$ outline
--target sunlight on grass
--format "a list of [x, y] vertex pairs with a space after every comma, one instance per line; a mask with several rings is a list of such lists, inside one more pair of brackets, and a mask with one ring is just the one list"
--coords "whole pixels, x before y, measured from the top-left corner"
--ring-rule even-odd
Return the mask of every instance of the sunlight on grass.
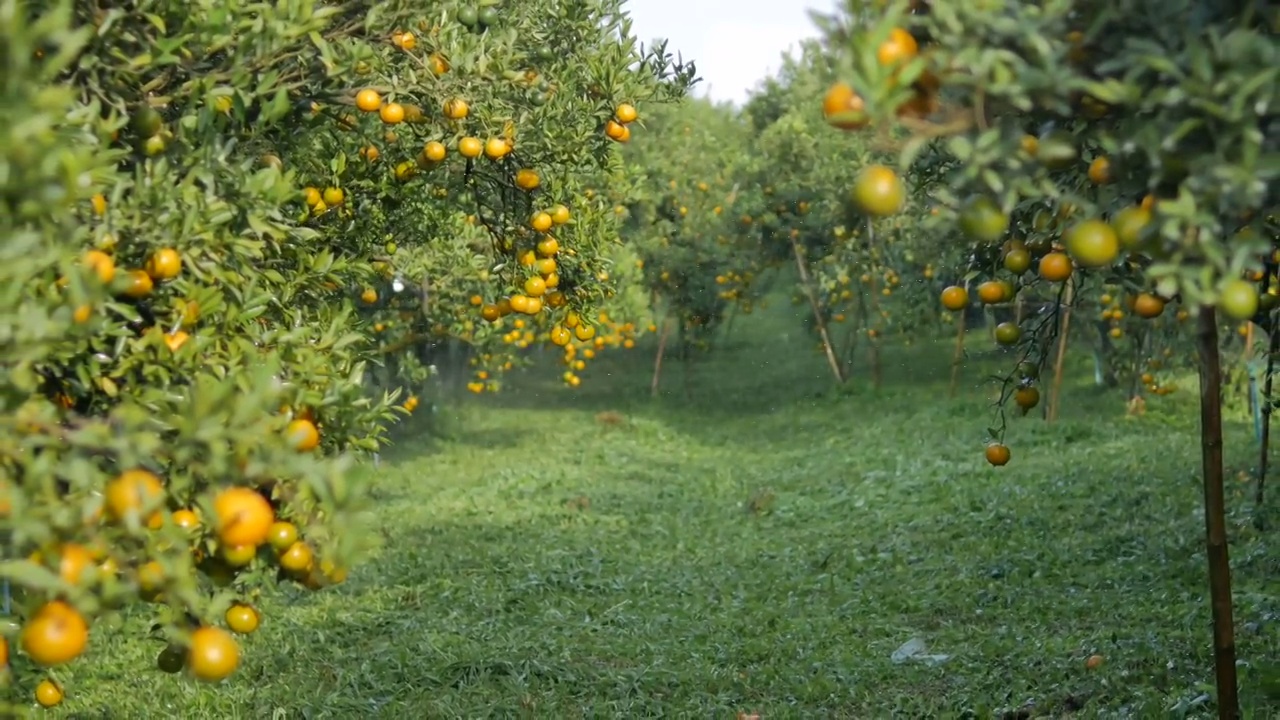
[[[140, 717], [161, 707], [181, 717], [732, 717], [740, 710], [767, 717], [985, 717], [1032, 702], [1045, 717], [1159, 717], [1201, 695], [1211, 666], [1193, 392], [1169, 397], [1142, 418], [1125, 419], [1122, 393], [1097, 391], [1083, 374], [1064, 391], [1064, 417], [1049, 427], [1035, 413], [1009, 419], [1013, 464], [997, 471], [981, 459], [990, 395], [980, 378], [1002, 367], [998, 358], [971, 361], [961, 399], [946, 398], [948, 350], [930, 344], [886, 351], [886, 388], [872, 392], [858, 374], [851, 388], [832, 393], [820, 358], [769, 341], [789, 318], [778, 312], [733, 346], [694, 365], [686, 401], [678, 366], [658, 399], [648, 397], [648, 352], [600, 359], [577, 392], [560, 391], [545, 366], [513, 378], [507, 393], [444, 409], [458, 436], [416, 453], [406, 439], [381, 469], [361, 469], [374, 483], [373, 517], [383, 542], [345, 585], [316, 594], [293, 592], [261, 599], [264, 627], [245, 642], [245, 669], [216, 692], [152, 671], [75, 678], [75, 685], [120, 716]], [[1234, 521], [1240, 657], [1248, 664], [1276, 657], [1280, 643], [1268, 620], [1279, 612], [1276, 562], [1243, 514]], [[123, 667], [148, 667], [159, 648], [114, 632], [95, 652], [118, 654]], [[1245, 666], [1245, 686], [1258, 718], [1277, 710]], [[1253, 447], [1246, 426], [1231, 427], [1232, 457], [1243, 468]], [[893, 658], [913, 638], [934, 661]], [[1238, 508], [1249, 485], [1235, 482], [1228, 492]], [[622, 415], [615, 425], [597, 421], [602, 410]], [[1092, 653], [1106, 659], [1098, 670], [1084, 668]], [[93, 713], [70, 696], [66, 707]]]

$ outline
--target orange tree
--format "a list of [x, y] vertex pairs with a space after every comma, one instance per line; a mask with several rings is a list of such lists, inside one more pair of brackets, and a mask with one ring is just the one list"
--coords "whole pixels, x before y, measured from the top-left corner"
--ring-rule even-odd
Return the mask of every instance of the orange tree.
[[629, 148], [626, 157], [631, 199], [618, 209], [627, 217], [624, 231], [637, 250], [653, 314], [661, 324], [658, 365], [666, 346], [668, 317], [674, 318], [679, 357], [688, 362], [696, 351], [709, 350], [716, 331], [724, 325], [735, 308], [750, 313], [756, 296], [758, 274], [753, 253], [742, 253], [733, 227], [750, 191], [742, 181], [742, 169], [750, 160], [749, 134], [743, 119], [730, 108], [701, 99], [662, 109], [649, 120], [656, 141]]
[[[905, 197], [902, 187], [882, 187], [873, 179], [858, 186], [857, 196], [829, 194], [827, 187], [854, 185], [874, 148], [868, 137], [832, 129], [855, 130], [864, 124], [860, 117], [849, 117], [848, 106], [854, 94], [850, 86], [834, 78], [829, 58], [817, 44], [806, 44], [799, 57], [786, 59], [781, 72], [753, 96], [745, 109], [755, 133], [751, 145], [755, 162], [745, 183], [760, 190], [748, 196], [747, 221], [738, 231], [754, 238], [764, 267], [794, 267], [796, 284], [793, 302], [809, 306], [809, 325], [837, 381], [843, 382], [849, 371], [856, 341], [866, 338], [872, 382], [879, 382], [879, 343], [888, 332], [910, 335], [939, 314], [931, 294], [919, 290], [931, 284], [943, 252], [933, 246], [934, 238], [903, 232], [915, 218], [897, 212]], [[871, 216], [858, 211], [858, 201], [874, 205]], [[844, 339], [834, 337], [839, 326], [848, 327]], [[810, 101], [816, 94], [825, 98], [820, 106]]]
[[689, 73], [635, 47], [616, 0], [535, 3], [511, 6], [393, 2], [218, 4], [147, 0], [120, 8], [67, 0], [38, 4], [0, 0], [0, 205], [0, 523], [6, 549], [0, 572], [14, 596], [17, 622], [0, 641], [0, 660], [25, 688], [38, 670], [37, 702], [50, 706], [62, 701], [61, 668], [100, 647], [101, 617], [139, 599], [154, 609], [160, 668], [215, 682], [234, 672], [241, 652], [232, 633], [250, 634], [259, 622], [250, 598], [274, 578], [316, 589], [341, 581], [364, 536], [354, 522], [362, 492], [348, 475], [354, 452], [377, 450], [391, 422], [417, 401], [394, 392], [369, 393], [365, 373], [391, 356], [402, 381], [422, 378], [420, 336], [444, 337], [491, 348], [503, 316], [589, 315], [610, 288], [601, 249], [617, 237], [615, 218], [578, 194], [612, 162], [627, 108], [681, 95]]
[[[1280, 138], [1277, 134], [1280, 48], [1274, 40], [1280, 9], [1271, 3], [1203, 0], [1021, 3], [924, 0], [865, 3], [853, 0], [836, 16], [821, 18], [829, 46], [857, 100], [850, 112], [884, 138], [900, 127], [908, 136], [884, 155], [885, 174], [904, 168], [916, 202], [938, 204], [933, 231], [961, 233], [971, 247], [1002, 262], [1004, 294], [1039, 292], [1051, 299], [1048, 310], [1002, 328], [997, 339], [1018, 349], [1023, 359], [1005, 382], [1004, 398], [1030, 404], [1030, 394], [1081, 283], [1095, 276], [1119, 288], [1150, 319], [1184, 308], [1194, 318], [1201, 387], [1206, 533], [1213, 608], [1218, 714], [1225, 718], [1239, 717], [1222, 481], [1220, 317], [1272, 327], [1275, 302], [1261, 297], [1275, 272]], [[985, 455], [994, 466], [1010, 462], [1000, 417]]]

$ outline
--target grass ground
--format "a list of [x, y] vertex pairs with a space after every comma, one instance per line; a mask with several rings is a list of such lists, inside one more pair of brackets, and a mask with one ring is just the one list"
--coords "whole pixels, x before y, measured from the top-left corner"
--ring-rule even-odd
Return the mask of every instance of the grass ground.
[[[737, 322], [737, 341], [694, 369], [690, 393], [648, 398], [650, 351], [617, 352], [596, 362], [577, 391], [562, 390], [547, 366], [514, 378], [505, 392], [448, 409], [449, 440], [405, 439], [371, 477], [384, 546], [337, 589], [265, 600], [263, 628], [246, 642], [243, 669], [224, 686], [208, 688], [152, 670], [159, 645], [134, 639], [143, 626], [95, 643], [91, 659], [64, 673], [69, 710], [81, 717], [154, 718], [732, 718], [740, 710], [771, 718], [997, 717], [1002, 710], [1035, 706], [1034, 717], [1204, 717], [1212, 675], [1194, 391], [1155, 400], [1145, 418], [1124, 419], [1122, 396], [1094, 391], [1087, 357], [1074, 364], [1060, 423], [1018, 418], [1011, 426], [1012, 465], [994, 470], [982, 461], [989, 389], [980, 384], [993, 362], [975, 359], [966, 366], [962, 398], [946, 398], [948, 351], [940, 345], [887, 350], [885, 387], [874, 393], [858, 378], [847, 392], [832, 393], [824, 364], [780, 307], [754, 322]], [[1265, 692], [1267, 661], [1280, 657], [1280, 556], [1247, 520], [1246, 484], [1233, 477], [1228, 498], [1240, 511], [1231, 523], [1242, 678], [1252, 718], [1280, 716], [1280, 704]], [[1253, 448], [1248, 429], [1229, 427], [1229, 456], [1242, 468]], [[944, 662], [894, 661], [895, 650], [915, 637]], [[606, 410], [622, 413], [626, 422], [606, 426], [595, 415]], [[1106, 658], [1101, 668], [1086, 671], [1085, 658], [1096, 653]], [[667, 386], [680, 388], [679, 366], [672, 365]]]

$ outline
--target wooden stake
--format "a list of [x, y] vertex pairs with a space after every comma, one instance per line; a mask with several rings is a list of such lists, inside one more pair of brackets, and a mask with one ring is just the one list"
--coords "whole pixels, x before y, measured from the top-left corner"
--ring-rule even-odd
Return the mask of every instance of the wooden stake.
[[1053, 385], [1050, 392], [1050, 401], [1046, 408], [1046, 422], [1053, 422], [1057, 419], [1059, 411], [1060, 396], [1064, 375], [1066, 354], [1069, 334], [1072, 304], [1074, 297], [1074, 284], [1068, 281], [1060, 308], [1061, 317], [1059, 329], [1059, 340], [1055, 363]]
[[1199, 363], [1205, 526], [1213, 628], [1213, 640], [1218, 716], [1220, 720], [1238, 720], [1240, 716], [1238, 693], [1229, 556], [1226, 532], [1221, 401], [1222, 380], [1218, 328], [1215, 310], [1212, 306], [1201, 306], [1198, 323], [1197, 344]]
[[800, 246], [793, 237], [791, 241], [801, 283], [811, 308], [821, 339], [826, 357], [838, 384], [842, 384], [847, 380], [844, 367], [837, 356], [831, 340], [828, 328], [810, 280], [810, 276]]

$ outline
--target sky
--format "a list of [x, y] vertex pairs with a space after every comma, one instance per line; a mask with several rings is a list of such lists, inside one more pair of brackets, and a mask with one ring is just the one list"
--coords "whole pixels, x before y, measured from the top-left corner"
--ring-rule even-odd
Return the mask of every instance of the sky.
[[695, 88], [695, 94], [706, 95], [717, 101], [744, 102], [752, 88], [779, 68], [781, 54], [798, 45], [800, 40], [816, 36], [818, 32], [807, 14], [809, 9], [828, 10], [835, 4], [830, 0], [629, 0], [625, 7], [633, 22], [633, 34], [648, 46], [655, 37], [669, 40], [667, 50], [674, 58], [678, 50], [686, 61], [693, 59], [702, 80]]

